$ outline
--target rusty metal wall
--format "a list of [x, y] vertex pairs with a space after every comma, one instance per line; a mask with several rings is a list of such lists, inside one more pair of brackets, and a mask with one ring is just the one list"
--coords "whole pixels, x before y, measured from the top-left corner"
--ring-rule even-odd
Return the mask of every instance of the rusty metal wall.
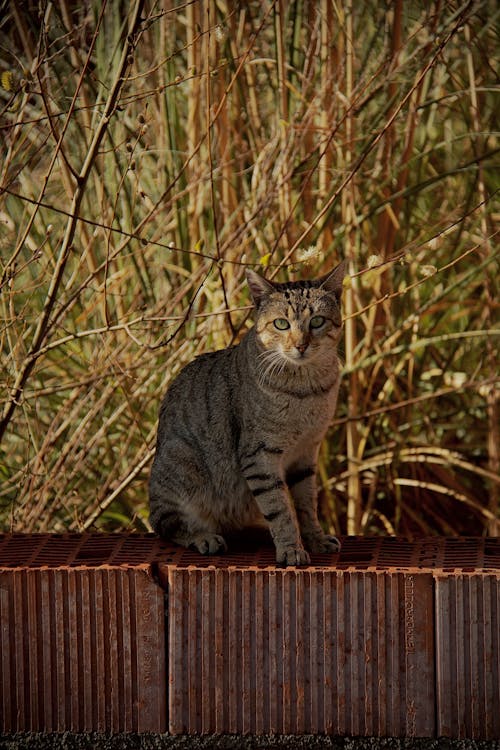
[[162, 573], [168, 577], [169, 651], [169, 731], [173, 733], [317, 733], [398, 737], [435, 736], [433, 587], [431, 575], [371, 572], [340, 572], [333, 570], [262, 570], [210, 569], [169, 567]]
[[149, 575], [149, 565], [133, 568], [26, 568], [0, 569], [0, 731], [100, 731], [105, 732], [166, 731], [166, 715], [164, 594]]
[[204, 557], [148, 535], [122, 534], [0, 535], [0, 731], [71, 731], [236, 732], [320, 732], [371, 736], [442, 736], [488, 740], [500, 737], [500, 539], [428, 538], [411, 541], [399, 538], [346, 537], [339, 555], [314, 555], [310, 568], [277, 570], [272, 544], [247, 536], [234, 542], [226, 556]]
[[435, 576], [436, 618], [436, 664], [438, 715], [437, 735], [456, 738], [500, 739], [500, 575], [460, 574], [456, 575], [439, 575]]

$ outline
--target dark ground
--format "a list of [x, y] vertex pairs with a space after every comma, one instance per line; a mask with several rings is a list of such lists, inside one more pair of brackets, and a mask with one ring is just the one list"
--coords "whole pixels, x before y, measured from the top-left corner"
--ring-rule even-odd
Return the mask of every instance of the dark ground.
[[296, 735], [252, 736], [230, 735], [206, 736], [174, 736], [154, 734], [133, 734], [107, 735], [98, 733], [78, 734], [66, 732], [61, 734], [23, 733], [0, 735], [0, 750], [142, 750], [224, 750], [263, 750], [269, 748], [284, 748], [292, 750], [320, 750], [324, 748], [335, 750], [500, 750], [500, 740], [486, 741], [438, 739], [351, 738], [344, 738], [316, 735]]

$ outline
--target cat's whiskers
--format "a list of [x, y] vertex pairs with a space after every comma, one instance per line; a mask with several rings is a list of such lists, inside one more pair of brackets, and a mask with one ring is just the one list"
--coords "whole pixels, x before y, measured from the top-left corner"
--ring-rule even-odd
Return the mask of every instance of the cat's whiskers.
[[274, 379], [279, 377], [283, 372], [286, 366], [286, 361], [282, 358], [275, 361], [268, 369], [268, 375], [270, 379]]
[[276, 350], [265, 350], [258, 355], [259, 363], [258, 376], [259, 384], [262, 385], [270, 384], [273, 380], [281, 375], [285, 369], [287, 364], [286, 360], [280, 352]]
[[274, 350], [266, 350], [258, 355], [259, 365], [258, 376], [260, 385], [265, 385], [265, 384], [269, 377], [270, 372], [277, 366], [278, 353]]

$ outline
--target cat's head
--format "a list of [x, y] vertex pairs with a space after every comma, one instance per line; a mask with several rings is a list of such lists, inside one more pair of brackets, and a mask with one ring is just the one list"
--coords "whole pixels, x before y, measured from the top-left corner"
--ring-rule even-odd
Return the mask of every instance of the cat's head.
[[254, 271], [247, 270], [247, 279], [252, 297], [256, 307], [256, 335], [265, 350], [274, 353], [286, 362], [299, 366], [305, 365], [322, 357], [325, 352], [335, 348], [340, 337], [342, 320], [340, 306], [343, 279], [345, 274], [345, 264], [343, 261], [327, 275], [315, 280], [278, 283], [268, 281]]

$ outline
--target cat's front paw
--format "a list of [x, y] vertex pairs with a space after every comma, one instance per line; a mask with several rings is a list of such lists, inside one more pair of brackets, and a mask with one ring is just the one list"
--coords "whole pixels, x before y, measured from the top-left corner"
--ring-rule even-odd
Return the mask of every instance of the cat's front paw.
[[221, 535], [206, 533], [204, 534], [200, 534], [193, 538], [189, 546], [195, 549], [202, 554], [206, 555], [223, 553], [227, 551], [227, 545], [224, 538]]
[[309, 555], [304, 548], [297, 546], [289, 546], [287, 547], [277, 547], [276, 556], [276, 562], [278, 566], [286, 567], [289, 566], [301, 566], [310, 564], [310, 559]]
[[319, 534], [307, 538], [304, 540], [308, 550], [313, 553], [328, 553], [332, 554], [339, 552], [341, 547], [340, 541], [335, 536], [324, 534]]

